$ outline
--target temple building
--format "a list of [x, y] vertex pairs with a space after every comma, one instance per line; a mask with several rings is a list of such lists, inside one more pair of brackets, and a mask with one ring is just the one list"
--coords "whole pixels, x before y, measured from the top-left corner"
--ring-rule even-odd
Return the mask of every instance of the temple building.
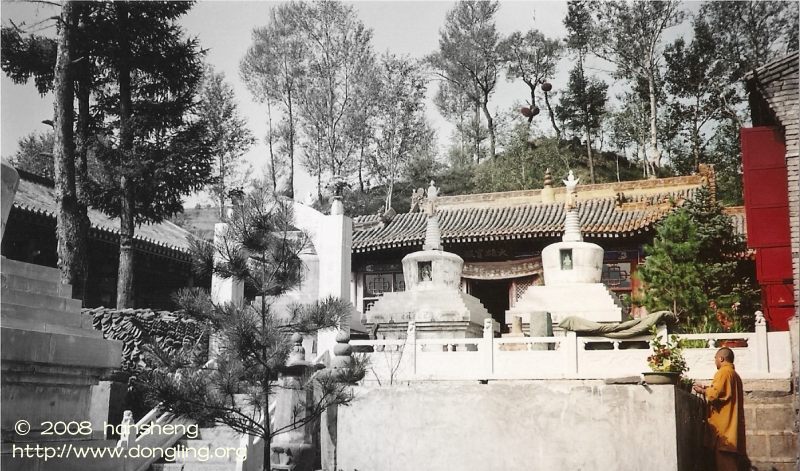
[[[464, 259], [460, 288], [480, 300], [505, 332], [508, 328], [504, 312], [514, 307], [530, 285], [542, 285], [543, 279], [541, 252], [547, 246], [562, 239], [564, 229], [564, 210], [565, 186], [553, 186], [552, 181], [565, 176], [547, 176], [542, 189], [467, 195], [439, 195], [436, 204], [444, 249]], [[701, 165], [699, 173], [688, 176], [586, 185], [582, 185], [577, 204], [583, 239], [604, 249], [602, 281], [616, 296], [630, 294], [637, 289], [637, 281], [632, 276], [644, 259], [643, 247], [653, 240], [656, 224], [691, 198], [699, 188], [706, 187], [715, 195], [715, 174], [712, 166]], [[384, 293], [405, 290], [401, 261], [405, 256], [422, 248], [425, 237], [426, 215], [418, 210], [419, 205], [412, 205], [412, 212], [387, 217], [376, 215], [356, 217], [354, 221], [352, 266], [353, 296], [357, 308], [363, 315]], [[744, 232], [744, 213], [742, 208], [728, 208], [729, 213], [739, 231]]]

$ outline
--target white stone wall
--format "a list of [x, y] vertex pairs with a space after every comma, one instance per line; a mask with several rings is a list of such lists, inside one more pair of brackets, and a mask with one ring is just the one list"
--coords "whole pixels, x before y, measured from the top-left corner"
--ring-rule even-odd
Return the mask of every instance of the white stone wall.
[[[535, 382], [492, 382], [485, 384], [460, 382], [418, 383], [389, 387], [360, 387], [355, 390], [356, 400], [351, 407], [338, 408], [337, 469], [395, 471], [444, 470], [475, 471], [498, 470], [592, 470], [596, 469], [670, 471], [684, 468], [679, 463], [679, 442], [689, 443], [687, 419], [676, 420], [676, 402], [692, 400], [689, 395], [671, 386], [607, 385], [597, 381], [539, 381]], [[680, 451], [684, 464], [692, 451], [684, 447]]]

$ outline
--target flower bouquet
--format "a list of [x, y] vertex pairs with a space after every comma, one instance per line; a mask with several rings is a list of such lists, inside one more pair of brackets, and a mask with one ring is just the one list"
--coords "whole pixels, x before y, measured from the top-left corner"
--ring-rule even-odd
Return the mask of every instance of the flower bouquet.
[[647, 359], [651, 372], [644, 373], [645, 381], [650, 384], [677, 384], [682, 375], [688, 370], [683, 354], [680, 342], [677, 336], [673, 334], [663, 341], [658, 334], [655, 325], [650, 329], [653, 338], [650, 342], [652, 353]]

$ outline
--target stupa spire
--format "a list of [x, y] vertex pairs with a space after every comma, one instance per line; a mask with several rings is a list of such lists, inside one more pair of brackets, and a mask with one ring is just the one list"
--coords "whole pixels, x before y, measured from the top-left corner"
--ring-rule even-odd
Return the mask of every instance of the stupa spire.
[[564, 233], [562, 240], [566, 242], [582, 241], [580, 222], [578, 213], [577, 194], [577, 185], [581, 179], [575, 177], [570, 169], [567, 180], [563, 180], [566, 187], [565, 208], [565, 218]]
[[426, 224], [425, 239], [423, 246], [423, 250], [442, 250], [441, 236], [441, 232], [436, 211], [436, 200], [438, 197], [438, 189], [436, 188], [433, 179], [431, 181], [427, 191], [427, 195], [426, 214], [428, 215]]

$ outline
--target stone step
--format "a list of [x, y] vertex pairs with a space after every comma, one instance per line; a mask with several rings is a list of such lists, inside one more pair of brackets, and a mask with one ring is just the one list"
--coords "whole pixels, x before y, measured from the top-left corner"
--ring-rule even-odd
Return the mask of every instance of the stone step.
[[64, 322], [64, 318], [70, 314], [61, 313], [57, 314], [63, 318], [57, 322], [54, 322], [47, 314], [42, 318], [28, 318], [6, 317], [6, 304], [3, 305], [2, 327], [6, 328], [15, 329], [27, 330], [35, 332], [58, 333], [74, 335], [86, 338], [103, 338], [103, 333], [90, 327], [81, 324], [80, 314], [78, 316], [77, 322], [73, 319], [69, 319]]
[[31, 324], [44, 323], [55, 325], [68, 326], [80, 328], [82, 325], [82, 321], [80, 312], [74, 312], [64, 311], [33, 307], [24, 305], [15, 304], [4, 300], [0, 305], [1, 317], [3, 323], [13, 320], [24, 322], [30, 322]]
[[10, 288], [3, 287], [0, 290], [0, 295], [3, 305], [7, 304], [11, 304], [46, 310], [67, 312], [72, 313], [80, 313], [82, 305], [81, 300], [38, 293], [33, 293]]
[[87, 368], [119, 368], [123, 344], [119, 341], [102, 339], [102, 332], [56, 326], [50, 330], [42, 332], [24, 328], [15, 328], [4, 323], [0, 328], [0, 334], [3, 360], [9, 362], [54, 365], [66, 365], [70, 367]]
[[0, 262], [0, 271], [5, 274], [12, 274], [43, 281], [60, 283], [60, 272], [58, 268], [49, 267], [45, 266], [32, 264], [9, 259], [4, 256]]
[[224, 463], [198, 462], [196, 463], [158, 463], [151, 465], [150, 470], [153, 471], [233, 471], [236, 469], [236, 463]]
[[72, 286], [68, 284], [63, 284], [59, 282], [47, 281], [26, 277], [22, 275], [7, 273], [1, 273], [0, 277], [2, 280], [2, 286], [5, 287], [22, 291], [66, 298], [71, 298]]

